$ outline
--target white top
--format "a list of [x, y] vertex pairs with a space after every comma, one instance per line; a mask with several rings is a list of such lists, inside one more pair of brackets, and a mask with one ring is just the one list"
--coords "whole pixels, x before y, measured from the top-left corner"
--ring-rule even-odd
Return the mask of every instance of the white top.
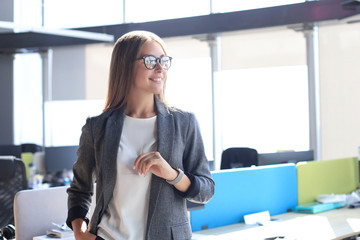
[[121, 240], [125, 239], [130, 240], [137, 240], [144, 239], [145, 235], [147, 220], [151, 177], [152, 175], [149, 171], [146, 177], [138, 175], [137, 170], [133, 170], [133, 163], [140, 154], [157, 150], [156, 149], [157, 130], [156, 125], [156, 116], [144, 119], [136, 118], [125, 116], [119, 147], [117, 158], [117, 171], [116, 182], [112, 198], [104, 215], [99, 225], [98, 236], [107, 239]]

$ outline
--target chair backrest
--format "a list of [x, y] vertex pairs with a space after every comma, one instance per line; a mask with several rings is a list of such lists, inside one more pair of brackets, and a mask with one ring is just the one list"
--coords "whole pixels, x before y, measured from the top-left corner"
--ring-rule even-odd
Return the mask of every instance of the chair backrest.
[[13, 207], [15, 194], [19, 191], [27, 188], [26, 176], [24, 163], [19, 159], [12, 156], [1, 156], [0, 159], [0, 227], [3, 227], [9, 224], [14, 224], [14, 220]]
[[3, 156], [15, 156], [17, 158], [21, 158], [21, 155], [22, 149], [20, 145], [0, 145], [0, 155]]
[[[32, 240], [34, 236], [46, 235], [46, 231], [55, 227], [52, 223], [61, 224], [65, 223], [68, 211], [67, 206], [67, 201], [68, 195], [66, 191], [69, 186], [62, 186], [60, 187], [55, 187], [43, 189], [24, 190], [17, 193], [15, 197], [14, 204], [15, 226], [16, 231], [15, 232], [16, 240]], [[92, 204], [89, 210], [88, 217], [92, 215], [95, 205], [95, 198], [96, 194], [94, 190], [94, 194], [92, 198]]]
[[257, 166], [258, 164], [258, 154], [257, 150], [250, 148], [242, 147], [238, 147], [240, 148], [229, 148], [223, 151], [221, 161], [221, 169], [227, 169], [245, 167], [249, 167], [253, 165]]
[[67, 213], [67, 199], [66, 186], [62, 186], [60, 187], [56, 187], [44, 189], [38, 189], [24, 190], [17, 193], [15, 197], [14, 204], [15, 226], [16, 231], [15, 232], [16, 240], [32, 240], [34, 236], [45, 235], [47, 230], [55, 227], [51, 223], [62, 224], [66, 221]]

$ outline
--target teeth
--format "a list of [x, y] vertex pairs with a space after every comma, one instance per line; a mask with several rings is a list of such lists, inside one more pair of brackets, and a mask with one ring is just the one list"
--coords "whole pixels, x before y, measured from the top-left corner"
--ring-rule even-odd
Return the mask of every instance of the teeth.
[[153, 79], [153, 81], [156, 81], [159, 82], [163, 80], [160, 78], [156, 78], [158, 79]]

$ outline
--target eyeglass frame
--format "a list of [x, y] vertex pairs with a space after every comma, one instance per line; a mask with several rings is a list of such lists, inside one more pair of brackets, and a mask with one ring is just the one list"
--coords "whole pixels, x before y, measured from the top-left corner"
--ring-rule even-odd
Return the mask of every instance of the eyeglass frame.
[[[172, 57], [168, 56], [165, 55], [160, 57], [156, 57], [152, 55], [145, 55], [145, 56], [135, 59], [138, 60], [143, 60], [144, 65], [146, 69], [151, 70], [155, 69], [157, 67], [158, 63], [159, 63], [162, 69], [166, 71], [171, 67], [172, 61]], [[145, 58], [148, 58], [146, 57], [151, 57], [155, 58], [155, 64], [153, 68], [148, 68], [145, 63]], [[163, 57], [168, 57], [170, 61], [170, 65], [169, 68], [165, 69], [161, 64], [161, 62]]]

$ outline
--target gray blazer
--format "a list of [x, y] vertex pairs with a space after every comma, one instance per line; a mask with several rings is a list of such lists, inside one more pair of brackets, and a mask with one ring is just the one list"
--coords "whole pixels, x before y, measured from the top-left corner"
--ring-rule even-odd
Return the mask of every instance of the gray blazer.
[[[186, 206], [186, 199], [194, 202], [205, 203], [211, 199], [214, 193], [214, 182], [211, 176], [207, 159], [204, 152], [203, 142], [195, 115], [179, 110], [169, 110], [162, 102], [155, 100], [157, 111], [158, 150], [164, 159], [173, 167], [182, 169], [189, 177], [192, 183], [187, 193], [181, 193], [163, 179], [152, 175], [147, 226], [146, 239], [158, 240], [179, 239], [191, 239], [191, 229]], [[78, 153], [78, 158], [73, 168], [74, 178], [68, 190], [68, 213], [67, 224], [71, 227], [71, 221], [77, 218], [85, 218], [88, 211], [93, 193], [93, 184], [96, 180], [96, 206], [90, 222], [90, 232], [96, 235], [98, 226], [112, 196], [116, 180], [116, 162], [121, 133], [124, 119], [124, 107], [119, 110], [108, 111], [96, 117], [88, 118], [81, 135]]]

